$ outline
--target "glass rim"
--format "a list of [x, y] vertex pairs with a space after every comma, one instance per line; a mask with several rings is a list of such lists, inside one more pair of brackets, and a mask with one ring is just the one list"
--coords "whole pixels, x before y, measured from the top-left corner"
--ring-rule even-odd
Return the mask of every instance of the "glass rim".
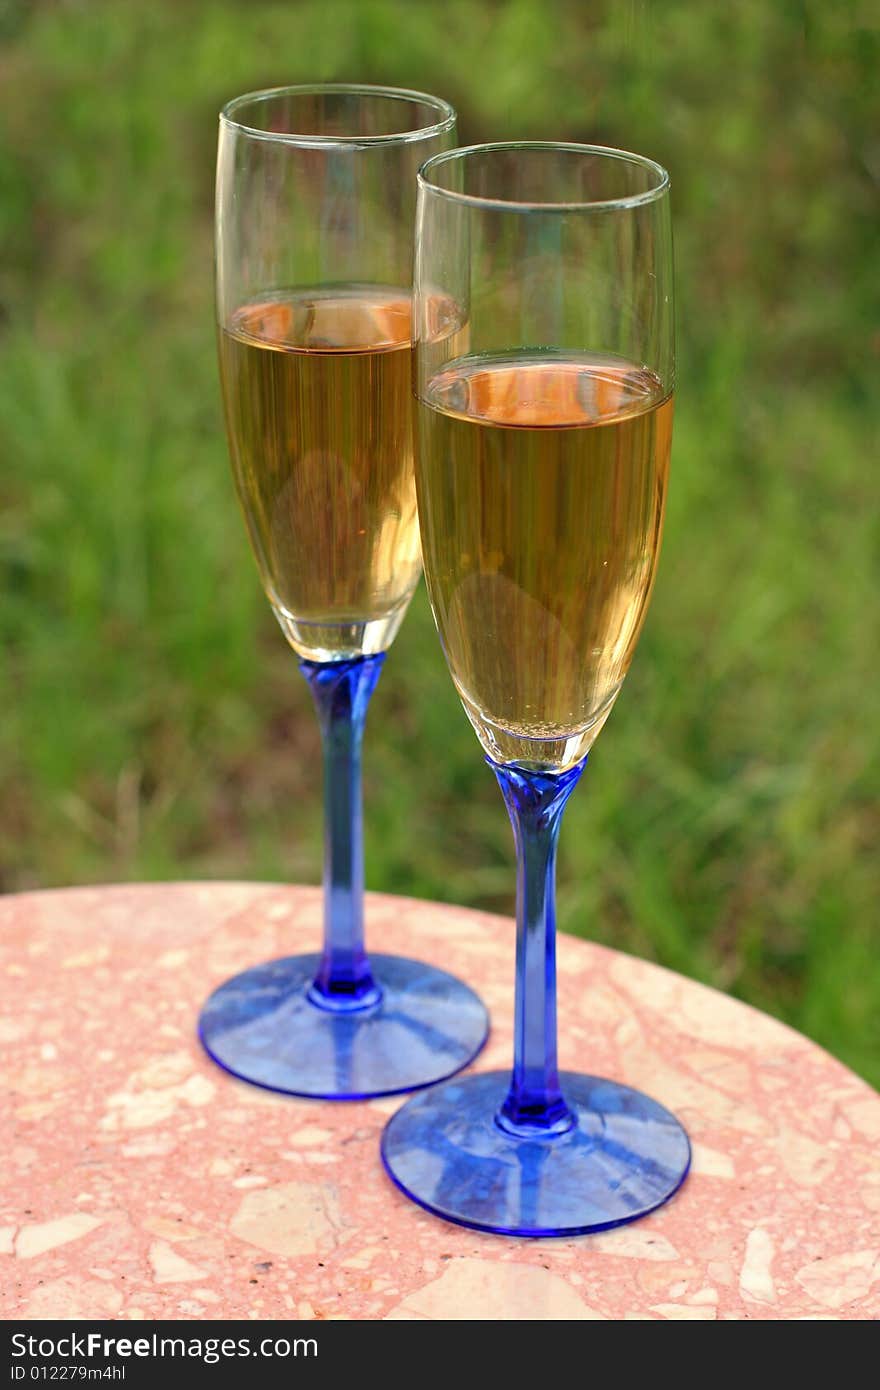
[[[669, 174], [663, 166], [648, 156], [612, 147], [575, 142], [533, 141], [518, 140], [475, 144], [437, 153], [426, 160], [417, 171], [418, 188], [464, 205], [501, 211], [609, 211], [636, 208], [657, 201], [668, 192], [670, 185]], [[654, 174], [658, 180], [653, 186], [641, 192], [610, 199], [534, 201], [487, 197], [444, 188], [428, 176], [436, 166], [479, 153], [518, 150], [534, 150], [565, 151], [617, 160], [637, 166]]]
[[[303, 147], [311, 146], [356, 148], [411, 143], [427, 139], [452, 129], [456, 121], [456, 110], [442, 98], [418, 90], [371, 84], [321, 82], [277, 86], [244, 93], [228, 101], [221, 109], [219, 118], [222, 124], [251, 138]], [[244, 105], [289, 96], [316, 94], [322, 93], [384, 98], [425, 104], [437, 112], [439, 119], [427, 126], [379, 135], [353, 134], [345, 136], [268, 131], [235, 119], [235, 111]]]

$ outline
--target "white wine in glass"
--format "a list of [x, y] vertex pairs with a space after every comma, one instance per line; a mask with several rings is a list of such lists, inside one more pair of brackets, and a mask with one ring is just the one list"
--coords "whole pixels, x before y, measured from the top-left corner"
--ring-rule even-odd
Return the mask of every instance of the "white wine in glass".
[[503, 356], [474, 356], [454, 361], [427, 382], [419, 413], [421, 511], [431, 599], [450, 672], [467, 713], [487, 753], [496, 760], [560, 771], [573, 766], [587, 753], [607, 717], [628, 669], [650, 596], [661, 539], [671, 440], [673, 397], [652, 372], [611, 356], [529, 351]]
[[300, 657], [327, 662], [385, 651], [396, 634], [421, 571], [412, 450], [410, 290], [341, 284], [300, 293], [282, 291], [240, 307], [220, 330], [220, 365], [228, 435], [235, 481], [266, 592], [285, 633]]

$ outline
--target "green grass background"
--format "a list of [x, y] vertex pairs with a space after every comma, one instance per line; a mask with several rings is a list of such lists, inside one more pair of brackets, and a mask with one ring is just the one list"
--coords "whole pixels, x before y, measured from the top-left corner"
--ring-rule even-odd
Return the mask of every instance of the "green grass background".
[[[656, 594], [634, 667], [567, 817], [560, 856], [560, 924], [718, 985], [786, 1019], [879, 1082], [877, 567], [878, 316], [877, 217], [879, 31], [871, 4], [751, 0], [567, 4], [550, 0], [304, 0], [300, 3], [73, 2], [0, 2], [0, 70], [6, 115], [0, 131], [0, 630], [0, 873], [5, 891], [108, 879], [211, 877], [320, 878], [319, 744], [308, 695], [259, 589], [230, 484], [220, 417], [213, 341], [211, 224], [216, 113], [225, 98], [253, 87], [309, 78], [383, 81], [437, 90], [458, 106], [462, 142], [507, 136], [582, 138], [646, 151], [671, 169], [676, 231], [679, 385], [668, 526]], [[512, 906], [512, 846], [503, 805], [448, 680], [421, 590], [374, 698], [367, 748], [367, 861], [370, 886], [508, 911]]]

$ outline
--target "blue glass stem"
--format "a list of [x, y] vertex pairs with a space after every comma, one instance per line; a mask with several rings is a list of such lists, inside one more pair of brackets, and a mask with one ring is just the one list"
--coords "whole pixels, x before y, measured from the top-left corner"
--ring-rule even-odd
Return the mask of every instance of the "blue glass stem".
[[496, 1119], [501, 1128], [519, 1137], [549, 1137], [567, 1132], [575, 1122], [559, 1086], [557, 1053], [555, 929], [555, 874], [557, 841], [564, 808], [586, 764], [586, 758], [576, 766], [557, 775], [500, 765], [487, 758], [501, 786], [512, 824], [517, 853], [517, 950], [515, 1010], [514, 1065], [509, 1091]]
[[353, 660], [323, 663], [300, 661], [300, 668], [311, 689], [322, 733], [324, 770], [324, 942], [320, 965], [308, 995], [316, 1006], [336, 1011], [360, 1010], [377, 1004], [382, 994], [371, 973], [364, 941], [363, 908], [364, 882], [361, 771], [361, 747], [367, 709], [385, 658], [384, 653]]

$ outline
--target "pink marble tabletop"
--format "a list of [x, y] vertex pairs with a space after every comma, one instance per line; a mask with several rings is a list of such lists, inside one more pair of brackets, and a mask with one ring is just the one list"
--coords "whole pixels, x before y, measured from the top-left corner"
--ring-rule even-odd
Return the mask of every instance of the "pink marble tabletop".
[[[2, 1121], [0, 1261], [4, 1318], [601, 1319], [874, 1319], [880, 1312], [880, 1096], [818, 1047], [759, 1012], [654, 966], [565, 936], [559, 941], [561, 1065], [606, 1074], [643, 1088], [680, 1114], [695, 1143], [693, 1174], [671, 1204], [637, 1224], [589, 1238], [532, 1241], [484, 1235], [443, 1223], [407, 1202], [384, 1176], [378, 1154], [379, 1129], [400, 1100], [347, 1104], [294, 1101], [238, 1083], [209, 1063], [193, 1035], [197, 1009], [209, 989], [247, 964], [317, 945], [322, 904], [319, 890], [251, 884], [183, 884], [97, 888], [21, 895], [0, 900], [0, 1053], [8, 1107]], [[454, 969], [478, 987], [493, 1014], [493, 1035], [477, 1066], [488, 1069], [510, 1063], [514, 926], [509, 920], [435, 904], [370, 895], [369, 937], [377, 948], [416, 955]]]

